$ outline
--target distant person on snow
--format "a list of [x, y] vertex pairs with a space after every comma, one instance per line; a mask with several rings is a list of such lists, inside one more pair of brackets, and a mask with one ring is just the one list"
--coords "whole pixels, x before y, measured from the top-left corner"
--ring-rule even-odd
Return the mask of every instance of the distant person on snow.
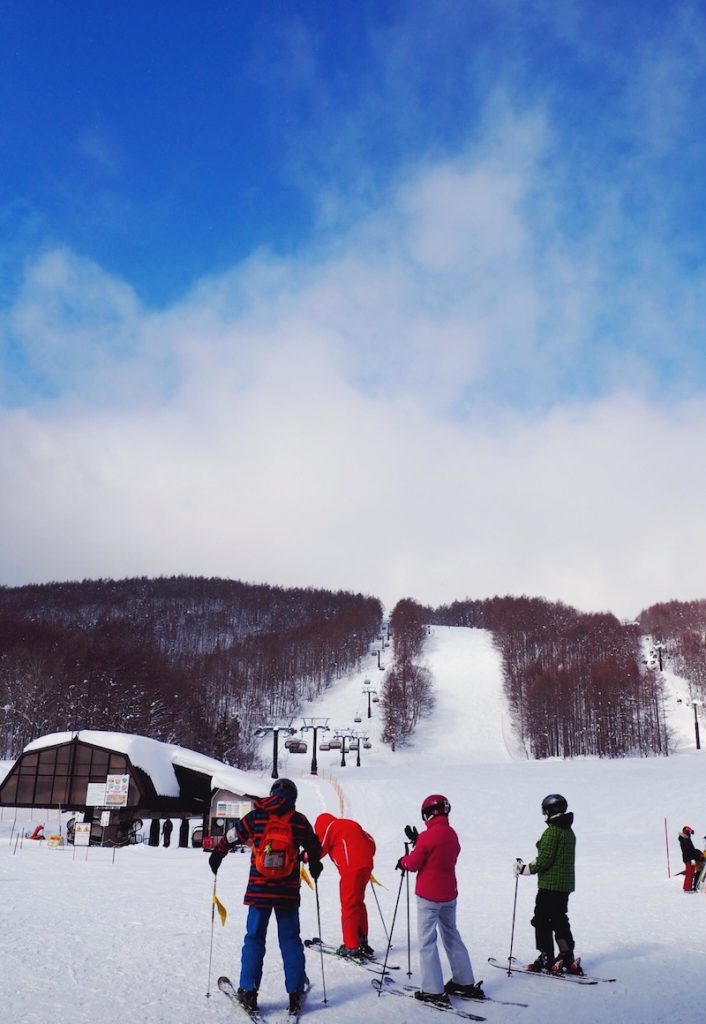
[[678, 836], [682, 857], [685, 867], [684, 876], [683, 891], [689, 893], [695, 891], [695, 885], [704, 862], [704, 854], [695, 847], [692, 838], [695, 830], [689, 825], [685, 825]]
[[340, 876], [339, 890], [341, 909], [341, 923], [343, 943], [338, 950], [340, 956], [371, 956], [375, 953], [368, 943], [368, 917], [365, 902], [365, 890], [371, 877], [376, 846], [374, 839], [354, 819], [338, 818], [329, 813], [322, 813], [317, 818], [314, 825], [315, 832], [321, 843], [321, 856], [329, 856], [337, 868]]
[[[539, 956], [529, 967], [531, 971], [583, 975], [580, 960], [574, 957], [574, 941], [568, 917], [569, 894], [575, 890], [575, 835], [572, 829], [573, 813], [567, 811], [567, 801], [561, 794], [549, 794], [542, 802], [541, 807], [547, 826], [537, 843], [537, 857], [527, 865], [518, 857], [514, 864], [515, 875], [538, 875], [538, 888], [532, 924], [535, 930], [535, 938]], [[559, 956], [554, 956], [554, 936], [559, 950]]]
[[[485, 999], [481, 981], [476, 984], [469, 954], [456, 925], [457, 886], [455, 867], [461, 849], [457, 834], [449, 823], [450, 804], [444, 795], [434, 794], [425, 799], [421, 807], [421, 815], [426, 824], [426, 830], [420, 834], [414, 826], [407, 826], [404, 831], [413, 844], [413, 849], [397, 861], [396, 869], [417, 873], [415, 891], [417, 906], [417, 922], [422, 989], [415, 992], [415, 999], [443, 1006], [450, 1006], [449, 994], [457, 994], [476, 999]], [[452, 976], [445, 986], [437, 943], [437, 928], [451, 968]]]
[[[308, 982], [306, 974], [304, 949], [300, 934], [299, 906], [300, 902], [300, 850], [307, 851], [310, 875], [317, 880], [322, 871], [320, 843], [308, 819], [295, 809], [298, 788], [291, 779], [281, 778], [272, 783], [269, 796], [255, 801], [252, 810], [241, 819], [236, 819], [233, 827], [216, 841], [208, 863], [215, 875], [224, 857], [232, 848], [246, 844], [252, 848], [249, 876], [243, 903], [249, 907], [242, 950], [238, 1000], [248, 1012], [256, 1010], [265, 954], [267, 929], [271, 914], [274, 909], [289, 1001], [289, 1012], [295, 1014], [300, 1011]], [[289, 834], [291, 845], [281, 863], [287, 873], [281, 877], [268, 876], [267, 861], [278, 853], [274, 839], [268, 839], [273, 825]]]
[[171, 837], [173, 829], [173, 824], [172, 820], [168, 818], [165, 821], [162, 827], [162, 838], [164, 847], [169, 847], [171, 842]]

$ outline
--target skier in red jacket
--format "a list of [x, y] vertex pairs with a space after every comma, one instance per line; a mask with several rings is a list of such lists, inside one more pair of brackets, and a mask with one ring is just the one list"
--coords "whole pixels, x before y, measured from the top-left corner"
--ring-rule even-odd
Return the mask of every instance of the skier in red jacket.
[[[396, 867], [401, 870], [416, 872], [417, 921], [422, 989], [414, 993], [417, 999], [443, 1006], [450, 1005], [449, 994], [455, 994], [477, 999], [485, 999], [480, 982], [476, 984], [469, 954], [456, 926], [456, 910], [457, 888], [455, 867], [460, 851], [460, 844], [456, 833], [449, 823], [450, 804], [444, 795], [434, 794], [425, 799], [420, 809], [427, 830], [419, 834], [413, 826], [407, 826], [405, 832], [413, 844], [413, 850], [398, 860]], [[452, 971], [452, 977], [444, 986], [441, 963], [437, 943], [437, 927]]]
[[329, 813], [323, 813], [315, 820], [314, 829], [321, 844], [322, 857], [328, 854], [340, 873], [339, 889], [341, 908], [341, 921], [343, 944], [337, 949], [340, 956], [372, 956], [374, 952], [368, 942], [368, 916], [364, 899], [366, 887], [371, 876], [376, 845], [374, 840], [355, 820], [336, 817]]

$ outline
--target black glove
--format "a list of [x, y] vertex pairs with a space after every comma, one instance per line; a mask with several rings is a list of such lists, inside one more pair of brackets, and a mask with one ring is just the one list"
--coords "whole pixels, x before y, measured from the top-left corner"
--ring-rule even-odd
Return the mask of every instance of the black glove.
[[309, 863], [309, 872], [314, 881], [318, 880], [323, 870], [323, 865], [321, 861], [313, 861]]
[[418, 829], [414, 826], [407, 825], [404, 829], [405, 834], [410, 841], [413, 847], [415, 845], [419, 835]]
[[210, 855], [208, 861], [210, 867], [214, 875], [216, 875], [225, 855], [215, 850]]
[[397, 862], [395, 868], [396, 870], [400, 870], [404, 876], [406, 869], [402, 863], [402, 858], [400, 858]]

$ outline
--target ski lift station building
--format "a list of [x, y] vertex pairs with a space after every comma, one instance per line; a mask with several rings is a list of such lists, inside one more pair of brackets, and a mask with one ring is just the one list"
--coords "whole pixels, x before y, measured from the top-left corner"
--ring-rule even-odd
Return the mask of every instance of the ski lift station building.
[[117, 843], [126, 840], [136, 822], [143, 818], [201, 818], [205, 833], [225, 831], [227, 819], [241, 816], [249, 810], [253, 799], [268, 792], [269, 786], [256, 776], [185, 748], [130, 734], [86, 730], [46, 735], [29, 743], [0, 784], [0, 807], [41, 808], [84, 813], [84, 821], [107, 820], [104, 839]]

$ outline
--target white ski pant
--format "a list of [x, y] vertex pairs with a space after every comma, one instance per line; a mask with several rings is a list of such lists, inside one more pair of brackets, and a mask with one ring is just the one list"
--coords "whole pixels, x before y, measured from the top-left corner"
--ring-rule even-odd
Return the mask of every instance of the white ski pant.
[[456, 926], [456, 900], [440, 903], [430, 901], [416, 895], [417, 907], [417, 921], [422, 991], [439, 994], [444, 990], [444, 981], [437, 943], [437, 928], [450, 966], [452, 979], [460, 984], [467, 985], [476, 983], [469, 954]]

